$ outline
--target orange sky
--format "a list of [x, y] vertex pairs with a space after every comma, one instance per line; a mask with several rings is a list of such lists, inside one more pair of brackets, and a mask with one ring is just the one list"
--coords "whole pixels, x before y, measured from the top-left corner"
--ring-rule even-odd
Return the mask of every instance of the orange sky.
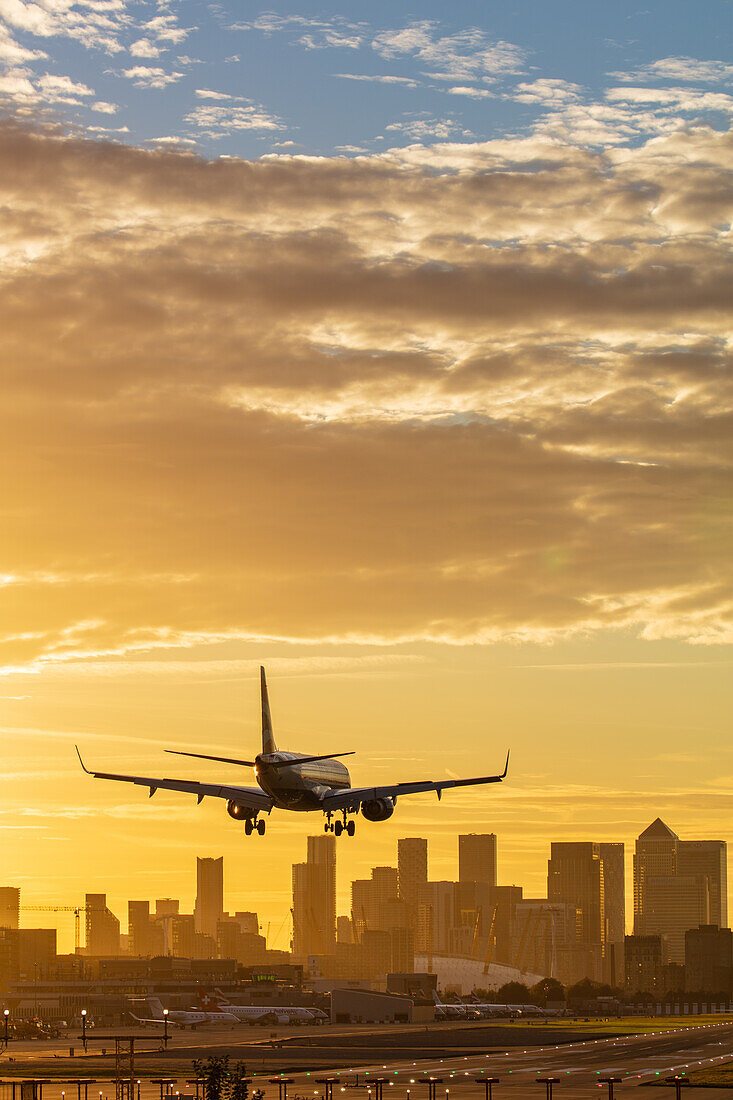
[[229, 907], [258, 909], [273, 935], [287, 913], [291, 862], [303, 859], [306, 833], [321, 828], [317, 819], [274, 813], [267, 838], [246, 840], [221, 805], [94, 782], [77, 771], [74, 740], [97, 768], [233, 778], [222, 766], [174, 762], [160, 750], [176, 744], [246, 756], [258, 747], [257, 665], [268, 666], [276, 728], [283, 747], [319, 752], [355, 749], [354, 782], [481, 774], [501, 767], [506, 746], [514, 750], [507, 786], [403, 801], [388, 824], [360, 823], [356, 839], [339, 843], [343, 911], [349, 880], [394, 857], [397, 836], [428, 835], [433, 878], [455, 875], [456, 831], [497, 831], [503, 880], [542, 892], [550, 839], [631, 839], [659, 813], [683, 836], [728, 837], [730, 827], [731, 509], [730, 264], [726, 179], [733, 157], [730, 135], [695, 127], [628, 149], [595, 153], [538, 138], [396, 150], [369, 157], [217, 161], [74, 139], [5, 125], [0, 128], [0, 358], [5, 398], [0, 453], [4, 516], [0, 533], [0, 686], [6, 769], [2, 789], [0, 882], [21, 885], [27, 902], [77, 903], [85, 890], [105, 890], [122, 917], [126, 897], [178, 896], [192, 904], [195, 855], [225, 855]]

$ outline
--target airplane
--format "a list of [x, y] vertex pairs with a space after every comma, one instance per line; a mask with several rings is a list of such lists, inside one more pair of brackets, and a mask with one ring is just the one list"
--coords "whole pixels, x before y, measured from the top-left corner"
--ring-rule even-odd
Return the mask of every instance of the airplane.
[[214, 993], [199, 993], [199, 1000], [203, 1009], [211, 1014], [222, 1013], [231, 1014], [244, 1023], [252, 1025], [259, 1023], [296, 1024], [323, 1023], [329, 1018], [320, 1009], [291, 1006], [233, 1005], [218, 988]]
[[232, 1013], [223, 1011], [189, 1010], [181, 1010], [173, 1009], [165, 1011], [158, 997], [147, 997], [142, 1000], [150, 1007], [151, 1017], [141, 1017], [130, 1011], [129, 1015], [138, 1023], [145, 1026], [165, 1026], [167, 1017], [168, 1026], [181, 1028], [190, 1027], [192, 1030], [199, 1026], [214, 1025], [239, 1025], [240, 1019]]
[[344, 832], [351, 837], [355, 832], [355, 822], [348, 817], [360, 813], [370, 822], [383, 822], [392, 816], [398, 798], [419, 793], [435, 791], [439, 800], [444, 789], [501, 782], [508, 774], [509, 752], [502, 774], [464, 779], [414, 781], [368, 787], [352, 787], [348, 770], [339, 758], [355, 754], [351, 752], [317, 755], [279, 751], [276, 745], [271, 717], [265, 669], [261, 667], [262, 752], [250, 760], [168, 749], [171, 754], [253, 768], [259, 788], [184, 780], [116, 774], [88, 769], [83, 762], [79, 748], [75, 746], [82, 769], [95, 778], [126, 782], [148, 787], [151, 798], [159, 788], [195, 794], [199, 805], [206, 796], [225, 799], [228, 816], [244, 822], [245, 835], [265, 834], [265, 820], [259, 815], [270, 814], [273, 808], [302, 812], [321, 811], [326, 819], [323, 830], [339, 836]]

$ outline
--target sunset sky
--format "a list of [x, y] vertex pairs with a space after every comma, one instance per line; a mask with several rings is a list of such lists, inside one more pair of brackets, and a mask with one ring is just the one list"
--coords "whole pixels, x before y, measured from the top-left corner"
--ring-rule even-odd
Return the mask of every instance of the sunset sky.
[[[486, 774], [513, 760], [506, 785], [402, 800], [389, 823], [358, 822], [356, 838], [338, 842], [340, 911], [348, 911], [348, 882], [395, 858], [398, 836], [428, 836], [433, 879], [457, 876], [457, 831], [497, 831], [501, 880], [543, 895], [550, 839], [626, 840], [660, 814], [683, 838], [733, 838], [731, 466], [733, 462], [733, 384], [731, 379], [732, 27], [728, 0], [621, 3], [348, 3], [335, 7], [123, 0], [0, 0], [0, 371], [2, 378], [0, 573], [0, 695], [5, 773], [0, 779], [0, 885], [21, 885], [26, 904], [78, 904], [85, 890], [105, 891], [124, 923], [126, 898], [176, 896], [193, 905], [196, 855], [225, 855], [227, 906], [260, 911], [273, 947], [286, 947], [291, 870], [322, 818], [273, 812], [265, 839], [247, 839], [221, 803], [97, 782], [79, 772], [74, 742], [97, 769], [251, 782], [249, 771], [165, 757], [165, 746], [247, 757], [259, 748], [258, 664], [266, 664], [279, 746], [312, 753], [357, 750], [349, 765], [354, 784]], [[71, 947], [73, 926], [61, 918], [62, 946]]]

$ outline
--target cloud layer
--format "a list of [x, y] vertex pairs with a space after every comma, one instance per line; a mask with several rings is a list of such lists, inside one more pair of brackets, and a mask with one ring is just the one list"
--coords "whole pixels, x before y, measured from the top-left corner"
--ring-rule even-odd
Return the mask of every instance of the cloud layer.
[[550, 640], [580, 631], [631, 630], [644, 637], [720, 643], [733, 637], [730, 505], [732, 398], [729, 334], [732, 135], [697, 126], [657, 137], [638, 149], [596, 154], [543, 137], [395, 151], [357, 158], [274, 157], [251, 163], [78, 140], [6, 124], [0, 132], [2, 248], [0, 255], [0, 350], [8, 413], [0, 446], [6, 488], [0, 586], [0, 663], [31, 670], [40, 662], [263, 636], [312, 640], [489, 642], [499, 638]]

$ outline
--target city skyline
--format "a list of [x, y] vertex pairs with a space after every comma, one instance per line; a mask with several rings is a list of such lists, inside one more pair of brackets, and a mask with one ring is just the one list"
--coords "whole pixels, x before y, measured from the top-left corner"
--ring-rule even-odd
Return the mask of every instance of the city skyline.
[[[85, 893], [86, 900], [69, 904], [92, 905], [92, 912], [86, 915], [87, 935], [99, 897], [106, 897], [105, 908], [120, 933], [120, 925], [127, 917], [130, 921], [135, 907], [145, 906], [145, 913], [154, 916], [154, 905], [176, 905], [172, 912], [190, 914], [191, 931], [205, 931], [199, 913], [199, 897], [208, 908], [208, 934], [216, 941], [216, 912], [254, 910], [258, 917], [260, 934], [265, 936], [268, 949], [291, 951], [291, 942], [296, 953], [327, 953], [331, 950], [329, 934], [322, 931], [324, 916], [333, 905], [333, 931], [336, 936], [336, 918], [363, 919], [354, 913], [355, 895], [359, 900], [356, 905], [363, 906], [362, 894], [354, 895], [355, 887], [367, 887], [377, 885], [377, 898], [387, 901], [391, 893], [417, 905], [420, 898], [420, 882], [452, 884], [459, 888], [463, 880], [460, 875], [461, 851], [470, 851], [471, 855], [490, 853], [488, 886], [511, 887], [523, 892], [525, 905], [535, 905], [537, 898], [546, 897], [551, 905], [553, 897], [590, 897], [594, 889], [603, 889], [604, 873], [606, 885], [605, 914], [596, 910], [579, 941], [588, 944], [616, 944], [617, 953], [624, 937], [619, 924], [621, 910], [625, 912], [625, 935], [643, 935], [661, 929], [670, 918], [665, 918], [648, 928], [638, 917], [637, 868], [638, 854], [646, 836], [672, 837], [682, 853], [681, 874], [695, 874], [696, 860], [706, 875], [714, 872], [716, 859], [724, 889], [727, 896], [727, 845], [717, 840], [680, 838], [658, 817], [639, 834], [632, 847], [617, 841], [548, 841], [547, 859], [540, 866], [539, 873], [544, 881], [544, 889], [536, 889], [536, 880], [508, 882], [503, 873], [501, 838], [493, 834], [460, 833], [455, 839], [455, 850], [452, 864], [433, 862], [432, 847], [426, 838], [398, 838], [389, 858], [380, 863], [372, 862], [361, 879], [353, 874], [348, 859], [348, 846], [336, 843], [334, 836], [319, 834], [304, 836], [308, 861], [292, 865], [289, 894], [284, 908], [271, 910], [258, 903], [257, 894], [250, 891], [244, 896], [229, 865], [224, 872], [224, 857], [196, 857], [196, 875], [189, 866], [189, 887], [177, 895], [174, 902], [153, 893], [145, 900], [107, 898], [106, 891], [98, 894]], [[21, 911], [20, 928], [55, 926], [59, 930], [59, 951], [70, 950], [72, 916], [51, 919], [32, 910], [37, 894], [22, 889], [21, 897], [29, 909]], [[720, 901], [695, 910], [692, 925], [712, 923], [727, 927], [727, 908], [719, 912]], [[13, 908], [17, 886], [5, 883], [0, 886], [0, 904], [8, 914]], [[604, 860], [604, 871], [595, 871], [595, 888], [592, 879], [584, 879], [583, 861], [592, 858]], [[291, 903], [297, 908], [299, 903], [309, 926], [296, 935], [297, 916], [290, 915]], [[562, 876], [568, 873], [557, 860], [581, 861], [568, 865], [572, 869], [566, 885], [562, 886]], [[322, 874], [315, 865], [335, 859], [335, 868]], [[373, 881], [375, 875], [389, 875], [389, 884], [381, 888]], [[307, 908], [312, 902], [300, 900], [317, 895], [316, 912], [308, 913]], [[705, 896], [715, 898], [715, 881], [709, 880]], [[102, 936], [108, 935], [107, 917], [102, 917]], [[417, 869], [417, 886], [408, 870], [411, 865]], [[398, 870], [404, 863], [407, 873], [403, 881]], [[142, 898], [143, 890], [132, 891], [135, 898]], [[427, 852], [427, 869], [423, 869], [423, 855]], [[312, 952], [305, 949], [304, 944], [316, 945]], [[41, 902], [50, 903], [50, 897], [38, 897]], [[122, 921], [115, 913], [116, 908], [122, 915]], [[415, 928], [416, 910], [411, 921]], [[601, 934], [599, 920], [605, 929]]]

